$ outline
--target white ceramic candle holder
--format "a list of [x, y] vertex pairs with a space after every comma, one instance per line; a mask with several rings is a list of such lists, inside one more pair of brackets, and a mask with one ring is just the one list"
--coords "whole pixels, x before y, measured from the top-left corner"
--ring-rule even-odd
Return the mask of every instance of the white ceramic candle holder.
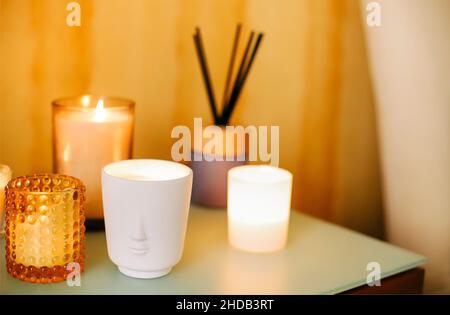
[[127, 160], [110, 164], [104, 167], [102, 173], [102, 188], [108, 253], [110, 258], [118, 267], [121, 272], [128, 276], [138, 278], [156, 278], [168, 274], [181, 258], [183, 250], [192, 188], [192, 171], [189, 167], [175, 162], [159, 160]]
[[271, 252], [279, 250], [285, 246], [287, 240], [292, 184], [292, 174], [285, 170], [271, 166], [255, 165], [250, 165], [232, 168], [228, 174], [228, 226], [229, 240], [232, 246], [239, 249], [252, 252]]

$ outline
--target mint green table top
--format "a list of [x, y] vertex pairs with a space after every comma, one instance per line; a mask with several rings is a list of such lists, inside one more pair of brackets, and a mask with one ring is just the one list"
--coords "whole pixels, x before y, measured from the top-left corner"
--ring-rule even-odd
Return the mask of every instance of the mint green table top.
[[227, 219], [225, 210], [209, 210], [192, 206], [190, 214], [184, 252], [182, 259], [169, 275], [158, 279], [146, 280], [135, 279], [122, 275], [107, 256], [105, 233], [87, 233], [86, 270], [81, 276], [81, 287], [70, 287], [65, 282], [53, 284], [31, 284], [14, 279], [5, 271], [4, 238], [0, 242], [0, 294], [333, 294], [348, 290], [365, 284], [368, 273], [366, 267], [368, 263], [374, 261], [380, 264], [383, 278], [417, 267], [425, 263], [425, 257], [352, 231], [294, 211], [291, 214], [288, 245], [284, 250], [270, 254], [252, 254], [236, 250], [229, 245], [227, 239]]

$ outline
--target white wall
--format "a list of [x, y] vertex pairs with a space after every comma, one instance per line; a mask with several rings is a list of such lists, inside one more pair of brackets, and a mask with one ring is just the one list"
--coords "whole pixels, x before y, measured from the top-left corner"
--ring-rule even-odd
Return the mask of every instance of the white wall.
[[386, 229], [389, 241], [427, 256], [429, 260], [426, 271], [425, 292], [450, 292], [450, 179], [449, 128], [450, 112], [450, 0], [392, 0], [378, 1], [381, 5], [381, 27], [368, 27], [365, 22], [365, 14], [366, 4], [372, 1], [364, 0], [362, 11], [366, 32], [370, 63], [377, 108], [381, 155], [384, 183]]

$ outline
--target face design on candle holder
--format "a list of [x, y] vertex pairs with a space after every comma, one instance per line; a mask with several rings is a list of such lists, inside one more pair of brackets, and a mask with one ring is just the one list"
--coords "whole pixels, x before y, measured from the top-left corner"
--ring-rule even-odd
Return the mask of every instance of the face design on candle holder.
[[[147, 208], [133, 206], [130, 198], [120, 205], [115, 203], [117, 211], [114, 211], [107, 214], [107, 233], [110, 232], [109, 237], [114, 240], [109, 243], [109, 247], [113, 256], [112, 260], [118, 265], [122, 265], [124, 261], [133, 261], [133, 267], [138, 269], [143, 267], [152, 262], [152, 254], [160, 251], [160, 246], [152, 243], [157, 235], [154, 235], [157, 225], [151, 217], [150, 213], [152, 212], [151, 205], [147, 205]], [[139, 199], [135, 196], [134, 200]], [[153, 247], [153, 251], [149, 250]]]
[[[107, 229], [109, 226], [110, 236], [114, 241], [109, 243], [114, 245], [112, 251], [118, 253], [118, 260], [132, 260], [135, 267], [140, 268], [155, 263], [154, 257], [162, 254], [167, 251], [162, 240], [173, 243], [177, 238], [167, 234], [166, 222], [172, 220], [170, 217], [163, 215], [171, 212], [170, 206], [155, 206], [151, 197], [145, 201], [138, 201], [141, 200], [137, 195], [146, 195], [135, 190], [135, 197], [130, 199], [124, 199], [125, 202], [121, 205], [115, 203], [119, 211], [107, 212]], [[181, 225], [178, 220], [174, 219], [174, 224]], [[178, 227], [182, 230], [182, 225]]]
[[135, 216], [135, 222], [130, 225], [130, 227], [133, 227], [129, 237], [128, 247], [131, 252], [132, 253], [137, 256], [141, 256], [147, 254], [150, 249], [149, 243], [149, 239], [148, 239], [146, 230], [143, 222], [141, 216], [138, 212]]

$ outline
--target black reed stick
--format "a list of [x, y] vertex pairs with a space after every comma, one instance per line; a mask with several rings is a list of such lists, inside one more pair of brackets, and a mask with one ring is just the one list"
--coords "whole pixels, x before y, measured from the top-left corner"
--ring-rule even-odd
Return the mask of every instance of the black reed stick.
[[224, 89], [223, 93], [222, 106], [222, 112], [225, 107], [230, 97], [229, 92], [230, 83], [233, 71], [239, 41], [241, 29], [241, 24], [238, 24], [236, 28], [234, 39], [234, 41], [231, 53], [229, 65]]
[[203, 45], [202, 40], [200, 29], [196, 27], [196, 33], [194, 36], [194, 40], [198, 57], [201, 67], [203, 76], [209, 99], [209, 102], [213, 116], [214, 122], [216, 125], [219, 121], [219, 116], [218, 118], [216, 103], [211, 79], [210, 78], [209, 70], [207, 62], [206, 55]]
[[[238, 100], [240, 94], [253, 63], [264, 35], [260, 32], [253, 46], [254, 31], [251, 32], [237, 73], [230, 92], [231, 77], [233, 76], [233, 70], [236, 57], [241, 29], [241, 25], [238, 23], [236, 30], [233, 47], [231, 53], [229, 66], [223, 94], [222, 107], [222, 111], [219, 116], [214, 93], [214, 92], [207, 62], [206, 53], [204, 48], [200, 30], [197, 26], [194, 37], [194, 41], [204, 80], [215, 125], [227, 125], [230, 119]], [[252, 45], [253, 49], [250, 55], [250, 52]]]
[[223, 109], [221, 117], [221, 124], [226, 125], [228, 121], [227, 119], [228, 113], [230, 109], [230, 102], [233, 97], [233, 96], [238, 88], [238, 86], [237, 86], [241, 80], [242, 75], [245, 68], [246, 60], [247, 60], [251, 45], [253, 40], [254, 34], [253, 30], [250, 34], [246, 47], [244, 51], [242, 59], [234, 82], [232, 91], [227, 103]]
[[[222, 122], [226, 125], [229, 121], [235, 107], [241, 91], [246, 81], [248, 75], [257, 53], [259, 47], [264, 35], [263, 33], [259, 33], [250, 58], [247, 63], [245, 68], [241, 74], [241, 76], [237, 78], [237, 82], [235, 82], [235, 87], [233, 90], [232, 94], [224, 112], [222, 116]], [[243, 60], [243, 64], [244, 62], [246, 60]]]

